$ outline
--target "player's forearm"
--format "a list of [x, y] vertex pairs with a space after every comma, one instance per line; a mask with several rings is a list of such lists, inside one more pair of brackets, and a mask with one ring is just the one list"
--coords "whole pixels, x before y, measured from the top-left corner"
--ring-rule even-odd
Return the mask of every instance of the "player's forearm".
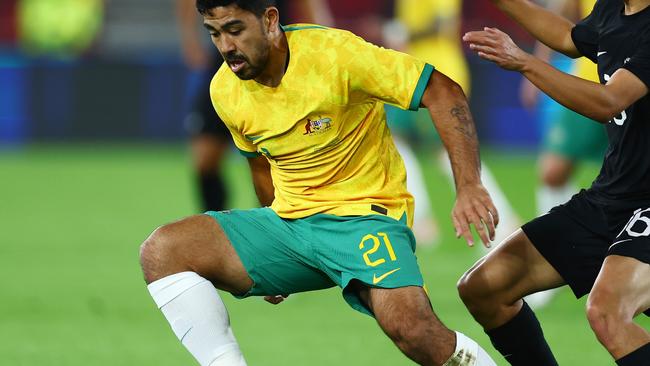
[[183, 40], [195, 40], [199, 34], [196, 30], [197, 12], [194, 6], [194, 2], [191, 0], [176, 0], [176, 13], [177, 23]]
[[562, 53], [571, 57], [580, 57], [571, 37], [571, 31], [575, 25], [574, 23], [564, 17], [542, 7], [528, 0], [492, 0], [496, 5], [509, 16], [527, 30], [532, 36], [552, 49]]
[[621, 112], [627, 106], [619, 106], [617, 99], [607, 88], [605, 85], [585, 80], [560, 71], [543, 61], [531, 56], [522, 71], [522, 74], [536, 86], [553, 99], [564, 106], [598, 122], [605, 123]]
[[423, 105], [428, 109], [436, 128], [449, 155], [457, 190], [466, 185], [473, 185], [480, 184], [480, 169], [479, 146], [475, 125], [465, 96], [460, 86], [444, 75], [439, 72], [434, 72], [423, 97]]

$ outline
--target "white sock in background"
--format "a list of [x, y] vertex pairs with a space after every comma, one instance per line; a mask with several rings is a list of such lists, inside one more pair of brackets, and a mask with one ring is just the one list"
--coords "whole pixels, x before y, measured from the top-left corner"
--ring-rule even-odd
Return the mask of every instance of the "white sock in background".
[[[572, 183], [566, 183], [565, 185], [556, 188], [543, 185], [537, 188], [537, 211], [538, 215], [543, 215], [549, 212], [554, 207], [567, 202], [578, 190]], [[557, 289], [553, 289], [535, 293], [525, 297], [525, 300], [533, 310], [538, 310], [549, 304], [557, 292]]]
[[572, 196], [578, 192], [578, 190], [576, 186], [570, 183], [567, 183], [560, 187], [550, 187], [542, 184], [537, 190], [537, 212], [539, 216], [547, 213], [554, 207], [567, 202]]
[[415, 205], [413, 221], [413, 231], [417, 241], [418, 246], [431, 246], [436, 244], [439, 240], [439, 231], [433, 215], [431, 206], [432, 204], [422, 172], [421, 166], [415, 154], [406, 141], [394, 135], [394, 143], [403, 160], [407, 174], [407, 189], [414, 197], [415, 201]]
[[[495, 239], [493, 242], [492, 248], [499, 244], [519, 228], [521, 224], [520, 219], [506, 197], [487, 165], [483, 162], [481, 172], [481, 179], [485, 188], [487, 189], [498, 211], [500, 221], [495, 233]], [[440, 161], [453, 186], [453, 173], [447, 153], [441, 155]]]
[[177, 337], [202, 366], [245, 366], [246, 363], [232, 331], [227, 311], [216, 289], [210, 282], [193, 272], [182, 272], [158, 280], [148, 285], [148, 289], [155, 302], [168, 321]]
[[486, 351], [472, 339], [459, 332], [456, 332], [456, 347], [454, 353], [450, 358], [443, 366], [496, 366], [496, 364]]

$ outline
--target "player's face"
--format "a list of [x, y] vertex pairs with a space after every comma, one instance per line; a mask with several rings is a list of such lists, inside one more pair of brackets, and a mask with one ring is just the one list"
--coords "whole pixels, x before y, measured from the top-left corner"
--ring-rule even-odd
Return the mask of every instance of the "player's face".
[[204, 26], [209, 30], [213, 42], [230, 68], [240, 79], [247, 80], [254, 79], [262, 73], [268, 64], [271, 45], [268, 32], [265, 26], [268, 22], [266, 16], [258, 17], [253, 13], [243, 10], [234, 4], [223, 7], [216, 7], [208, 14], [204, 15]]

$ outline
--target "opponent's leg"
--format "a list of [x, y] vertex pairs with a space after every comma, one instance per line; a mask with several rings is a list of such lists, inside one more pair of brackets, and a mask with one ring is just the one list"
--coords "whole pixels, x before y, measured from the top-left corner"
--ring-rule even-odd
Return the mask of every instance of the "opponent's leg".
[[485, 329], [496, 349], [513, 365], [558, 365], [545, 340], [540, 324], [532, 311], [521, 299], [525, 296], [535, 292], [561, 286], [565, 282], [557, 272], [536, 249], [522, 230], [518, 230], [494, 250], [468, 270], [459, 281], [458, 288], [460, 296], [467, 307], [474, 317]]
[[470, 366], [489, 366], [496, 365], [484, 350], [475, 342], [462, 334], [450, 330], [443, 325], [433, 312], [428, 297], [422, 288], [414, 286], [391, 289], [371, 288], [357, 284], [360, 298], [364, 301], [373, 312], [378, 323], [382, 329], [395, 343], [404, 354], [414, 361], [421, 365]]
[[618, 365], [634, 366], [647, 365], [650, 360], [650, 334], [644, 329], [633, 322], [633, 318], [640, 313], [650, 308], [650, 265], [633, 258], [615, 255], [611, 255], [606, 258], [588, 300], [587, 307], [587, 318], [598, 339], [616, 360]]
[[191, 143], [191, 148], [195, 171], [197, 175], [199, 190], [202, 206], [205, 211], [220, 211], [225, 209], [226, 197], [226, 189], [223, 177], [220, 171], [220, 166], [229, 145], [228, 141], [221, 138], [213, 133], [202, 133], [193, 137]]
[[177, 337], [201, 365], [246, 365], [232, 332], [227, 311], [214, 286], [235, 294], [245, 294], [253, 284], [236, 252], [216, 220], [206, 215], [198, 215], [158, 228], [149, 236], [141, 247], [140, 260], [145, 279], [152, 297], [167, 319]]

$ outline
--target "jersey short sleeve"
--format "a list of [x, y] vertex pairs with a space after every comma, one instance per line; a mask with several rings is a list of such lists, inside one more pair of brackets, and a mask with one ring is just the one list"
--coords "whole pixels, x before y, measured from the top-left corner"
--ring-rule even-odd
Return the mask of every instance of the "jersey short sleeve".
[[647, 32], [645, 36], [634, 53], [625, 64], [623, 68], [628, 70], [636, 76], [650, 89], [650, 36]]
[[[257, 151], [256, 146], [234, 125], [230, 122], [231, 120], [222, 108], [220, 108], [214, 97], [212, 97], [213, 103], [215, 110], [221, 119], [228, 129], [233, 139], [235, 145], [242, 155], [249, 157], [255, 157], [261, 155]], [[217, 120], [215, 123], [219, 123]]]
[[595, 63], [597, 62], [598, 44], [598, 40], [599, 36], [597, 27], [598, 23], [599, 4], [602, 0], [596, 3], [591, 13], [585, 18], [574, 26], [571, 32], [572, 39], [576, 47], [580, 54], [586, 57]]
[[434, 70], [433, 66], [409, 55], [392, 50], [379, 47], [365, 41], [359, 37], [351, 36], [346, 40], [344, 48], [348, 51], [342, 67], [344, 68], [348, 76], [348, 81], [352, 91], [361, 91], [369, 96], [404, 109], [417, 110], [429, 80]]

